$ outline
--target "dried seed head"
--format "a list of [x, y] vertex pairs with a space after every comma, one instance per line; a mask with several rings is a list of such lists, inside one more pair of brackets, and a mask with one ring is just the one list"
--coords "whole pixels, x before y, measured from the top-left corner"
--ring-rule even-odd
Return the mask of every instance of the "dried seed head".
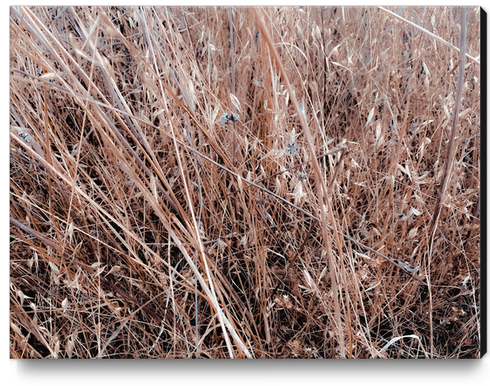
[[235, 113], [231, 114], [227, 113], [224, 113], [221, 117], [219, 121], [220, 124], [225, 126], [232, 122], [236, 122], [239, 121], [240, 117], [239, 115]]
[[299, 145], [295, 142], [297, 141], [292, 140], [287, 143], [286, 150], [286, 154], [291, 155], [295, 155], [299, 153], [300, 149]]

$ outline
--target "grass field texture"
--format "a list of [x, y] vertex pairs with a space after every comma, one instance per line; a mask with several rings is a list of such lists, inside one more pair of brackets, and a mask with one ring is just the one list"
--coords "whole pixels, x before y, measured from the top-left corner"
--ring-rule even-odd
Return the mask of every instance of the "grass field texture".
[[10, 7], [10, 358], [479, 358], [480, 346], [480, 8], [432, 7], [64, 7]]

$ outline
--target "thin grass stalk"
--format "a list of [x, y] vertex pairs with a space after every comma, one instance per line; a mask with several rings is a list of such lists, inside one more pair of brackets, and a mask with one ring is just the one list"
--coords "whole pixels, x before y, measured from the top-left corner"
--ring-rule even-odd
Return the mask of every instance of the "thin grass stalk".
[[429, 248], [427, 269], [428, 283], [430, 302], [430, 336], [431, 348], [430, 353], [432, 359], [434, 354], [433, 329], [433, 306], [431, 286], [431, 266], [433, 251], [433, 246], [434, 238], [442, 208], [443, 203], [446, 191], [451, 175], [451, 170], [453, 163], [455, 148], [455, 139], [457, 135], [457, 131], [464, 79], [466, 61], [466, 57], [465, 53], [466, 49], [466, 7], [461, 7], [461, 34], [460, 39], [461, 49], [459, 50], [461, 63], [460, 65], [455, 103], [453, 110], [452, 128], [449, 141], [449, 145], [444, 166], [444, 171], [434, 212], [429, 230], [430, 239], [429, 240]]

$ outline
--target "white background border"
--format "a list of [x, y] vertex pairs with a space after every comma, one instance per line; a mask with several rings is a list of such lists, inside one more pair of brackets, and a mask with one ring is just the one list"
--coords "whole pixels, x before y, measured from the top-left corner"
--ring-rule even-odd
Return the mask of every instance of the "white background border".
[[[5, 127], [1, 130], [0, 151], [0, 200], [1, 206], [0, 239], [4, 270], [2, 277], [1, 307], [2, 319], [2, 376], [7, 385], [51, 385], [64, 384], [89, 386], [108, 383], [113, 384], [139, 386], [157, 383], [186, 385], [190, 384], [215, 386], [220, 384], [257, 386], [265, 384], [278, 385], [290, 384], [317, 385], [336, 383], [366, 386], [396, 385], [396, 386], [429, 384], [438, 385], [481, 385], [487, 383], [490, 375], [490, 353], [480, 360], [409, 360], [403, 361], [385, 360], [273, 360], [197, 361], [175, 360], [105, 360], [101, 361], [85, 360], [48, 360], [9, 360], [9, 292], [8, 288], [9, 276], [9, 131], [9, 6], [27, 4], [13, 0], [9, 5], [1, 7], [3, 54], [1, 78], [3, 92], [1, 105]], [[307, 3], [286, 1], [249, 2], [225, 1], [185, 1], [165, 3], [146, 0], [143, 5], [244, 5], [248, 6], [281, 5], [342, 5], [346, 6], [369, 5], [347, 0], [332, 2], [308, 1]], [[432, 1], [429, 5], [468, 5], [461, 1]], [[370, 5], [408, 5], [408, 1], [382, 1]], [[121, 1], [104, 1], [102, 5], [133, 5], [137, 3]], [[96, 5], [101, 2], [78, 1], [76, 5]], [[489, 3], [485, 0], [484, 4], [478, 3], [470, 5], [480, 5], [488, 12], [490, 8]], [[50, 0], [48, 5], [65, 5], [68, 3]], [[30, 6], [39, 2], [28, 2]]]

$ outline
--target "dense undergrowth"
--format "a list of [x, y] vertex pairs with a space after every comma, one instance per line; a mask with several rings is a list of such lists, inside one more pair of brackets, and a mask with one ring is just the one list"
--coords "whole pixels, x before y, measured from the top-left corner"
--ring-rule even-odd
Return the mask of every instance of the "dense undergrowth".
[[[461, 9], [446, 7], [395, 8], [331, 7], [324, 8], [124, 7], [12, 7], [10, 21], [10, 319], [10, 356], [14, 358], [474, 358], [480, 356], [480, 61], [480, 9], [467, 7], [466, 27], [462, 28]], [[465, 74], [458, 88], [462, 59]]]

